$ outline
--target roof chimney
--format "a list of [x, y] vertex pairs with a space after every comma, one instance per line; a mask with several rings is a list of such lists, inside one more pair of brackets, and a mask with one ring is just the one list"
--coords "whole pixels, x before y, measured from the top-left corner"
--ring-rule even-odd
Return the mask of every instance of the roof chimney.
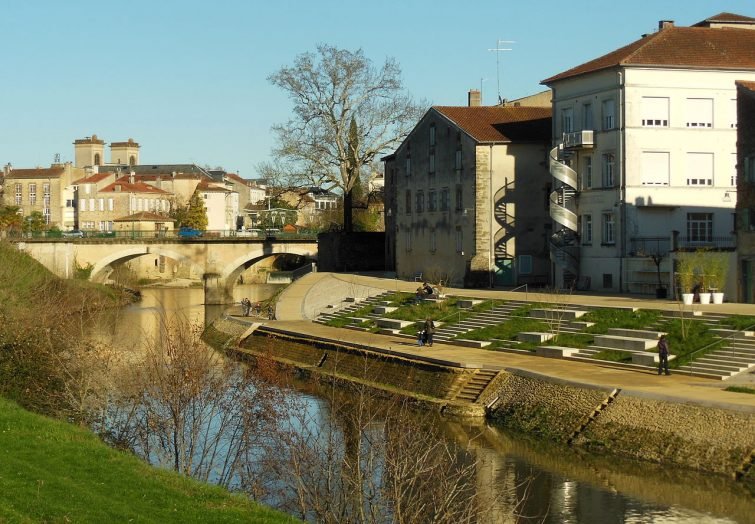
[[674, 27], [674, 21], [672, 20], [660, 20], [658, 24], [658, 30], [660, 31], [667, 28], [672, 27]]
[[474, 89], [470, 89], [468, 93], [468, 107], [479, 107], [481, 104], [481, 94], [480, 90]]

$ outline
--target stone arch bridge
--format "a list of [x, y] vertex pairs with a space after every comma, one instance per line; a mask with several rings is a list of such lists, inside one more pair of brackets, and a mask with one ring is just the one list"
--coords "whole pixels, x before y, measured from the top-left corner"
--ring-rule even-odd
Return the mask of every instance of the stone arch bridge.
[[318, 246], [316, 240], [310, 239], [171, 239], [137, 240], [113, 238], [115, 239], [38, 240], [22, 241], [17, 243], [19, 249], [27, 253], [61, 278], [73, 278], [77, 267], [91, 267], [90, 280], [103, 283], [113, 270], [113, 266], [143, 256], [167, 257], [189, 268], [190, 275], [204, 279], [205, 304], [223, 304], [233, 302], [232, 293], [233, 286], [243, 271], [264, 258], [284, 254], [300, 255], [316, 261]]

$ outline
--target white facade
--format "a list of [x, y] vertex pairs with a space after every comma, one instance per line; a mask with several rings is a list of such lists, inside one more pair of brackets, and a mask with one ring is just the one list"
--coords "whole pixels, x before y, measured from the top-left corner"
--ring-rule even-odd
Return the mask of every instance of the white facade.
[[[555, 80], [549, 84], [553, 89], [554, 144], [562, 147], [559, 162], [571, 168], [577, 185], [569, 214], [578, 225], [572, 246], [576, 259], [573, 268], [555, 263], [555, 283], [566, 287], [571, 279], [577, 279], [587, 288], [599, 291], [653, 293], [658, 283], [657, 267], [649, 255], [667, 253], [673, 247], [690, 248], [734, 247], [734, 210], [736, 203], [736, 80], [755, 80], [755, 71], [621, 66]], [[661, 262], [661, 284], [670, 287], [672, 282], [671, 260], [666, 255]], [[564, 135], [582, 130], [594, 130], [591, 135]]]

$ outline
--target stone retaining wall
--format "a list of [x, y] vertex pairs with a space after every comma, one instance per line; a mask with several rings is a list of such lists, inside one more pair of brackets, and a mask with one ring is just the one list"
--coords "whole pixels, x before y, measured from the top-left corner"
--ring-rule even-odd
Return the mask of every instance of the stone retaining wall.
[[[485, 390], [475, 410], [453, 405], [444, 400], [457, 383], [470, 371], [345, 347], [334, 342], [306, 345], [306, 339], [290, 340], [299, 343], [294, 346], [281, 339], [267, 341], [256, 332], [239, 346], [234, 342], [246, 329], [234, 320], [223, 319], [207, 329], [214, 343], [241, 350], [259, 351], [267, 356], [284, 360], [315, 373], [336, 375], [341, 379], [364, 383], [366, 379], [386, 390], [419, 397], [430, 410], [442, 406], [449, 413], [478, 416], [483, 413], [481, 406], [489, 406], [487, 416], [498, 425], [549, 440], [566, 444], [585, 420], [610, 394], [610, 390], [571, 385], [517, 371], [501, 372]], [[755, 447], [755, 416], [746, 413], [640, 398], [621, 393], [571, 441], [571, 445], [582, 449], [616, 454], [639, 460], [678, 465], [703, 471], [734, 475]], [[751, 484], [755, 479], [751, 467], [744, 477]], [[315, 366], [325, 352], [329, 355], [321, 367]]]

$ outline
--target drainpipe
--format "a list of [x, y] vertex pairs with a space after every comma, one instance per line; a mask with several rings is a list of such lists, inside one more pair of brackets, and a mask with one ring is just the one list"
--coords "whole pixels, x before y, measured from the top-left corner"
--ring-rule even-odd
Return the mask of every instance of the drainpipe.
[[489, 159], [489, 194], [490, 202], [488, 211], [489, 219], [489, 286], [492, 290], [494, 286], [494, 278], [493, 255], [494, 243], [493, 220], [494, 203], [493, 202], [494, 195], [493, 194], [493, 186], [492, 182], [493, 178], [493, 146], [492, 144], [488, 146], [490, 150]]
[[626, 203], [625, 150], [625, 143], [626, 139], [625, 126], [624, 81], [623, 72], [618, 71], [619, 89], [619, 121], [618, 129], [620, 134], [618, 158], [618, 166], [620, 170], [619, 176], [620, 182], [620, 193], [619, 198], [621, 229], [620, 261], [619, 282], [619, 291], [624, 293], [624, 259], [626, 255], [627, 223]]

